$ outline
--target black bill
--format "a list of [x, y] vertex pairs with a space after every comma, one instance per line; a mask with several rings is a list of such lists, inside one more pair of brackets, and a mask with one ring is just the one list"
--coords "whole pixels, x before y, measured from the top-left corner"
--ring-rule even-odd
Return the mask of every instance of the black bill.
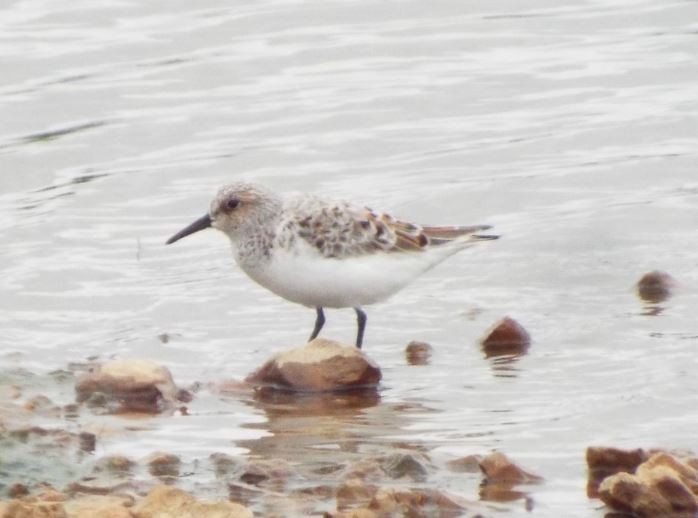
[[206, 215], [198, 219], [188, 226], [175, 234], [166, 241], [167, 245], [174, 243], [182, 238], [199, 231], [211, 227], [211, 218], [207, 213]]

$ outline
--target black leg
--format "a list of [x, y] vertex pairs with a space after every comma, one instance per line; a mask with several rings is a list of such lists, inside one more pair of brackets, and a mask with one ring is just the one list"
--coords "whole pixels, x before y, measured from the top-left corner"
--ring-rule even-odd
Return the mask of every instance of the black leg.
[[314, 328], [310, 337], [309, 342], [316, 338], [321, 330], [325, 323], [325, 319], [324, 314], [322, 307], [318, 306], [316, 309], [317, 315]]
[[365, 313], [359, 307], [355, 307], [354, 309], [357, 315], [357, 321], [358, 329], [356, 343], [357, 348], [361, 349], [362, 345], [364, 332], [366, 324], [367, 318]]

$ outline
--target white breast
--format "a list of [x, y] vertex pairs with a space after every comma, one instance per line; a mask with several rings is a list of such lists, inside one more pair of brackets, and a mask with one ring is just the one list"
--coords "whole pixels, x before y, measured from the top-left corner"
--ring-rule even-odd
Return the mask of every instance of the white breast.
[[254, 264], [239, 263], [242, 269], [254, 280], [271, 291], [288, 300], [308, 306], [337, 308], [362, 306], [384, 300], [404, 287], [420, 274], [439, 262], [455, 250], [441, 250], [438, 257], [428, 252], [404, 253], [376, 253], [362, 256], [339, 259], [322, 257], [313, 249], [306, 247], [296, 253], [277, 248], [270, 260]]

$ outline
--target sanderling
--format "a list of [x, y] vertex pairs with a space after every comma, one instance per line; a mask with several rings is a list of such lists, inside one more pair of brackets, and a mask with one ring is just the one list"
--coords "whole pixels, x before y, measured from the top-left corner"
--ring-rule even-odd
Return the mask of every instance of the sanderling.
[[499, 236], [477, 234], [491, 226], [422, 226], [402, 221], [364, 207], [309, 194], [295, 194], [282, 197], [260, 186], [246, 183], [233, 183], [220, 189], [210, 205], [209, 212], [167, 240], [166, 245], [211, 226], [226, 234], [231, 241], [235, 260], [249, 277], [274, 293], [290, 301], [315, 308], [317, 315], [310, 341], [317, 336], [325, 323], [323, 308], [340, 308], [351, 307], [356, 311], [358, 327], [356, 346], [361, 348], [367, 317], [360, 307], [384, 300], [407, 285], [418, 276], [465, 247], [479, 241], [495, 239]]

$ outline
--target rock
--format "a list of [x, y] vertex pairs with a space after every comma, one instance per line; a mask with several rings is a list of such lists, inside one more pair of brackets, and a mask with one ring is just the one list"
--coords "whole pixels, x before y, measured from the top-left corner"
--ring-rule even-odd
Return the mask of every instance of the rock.
[[676, 286], [676, 281], [666, 272], [655, 270], [644, 275], [637, 283], [637, 289], [639, 297], [644, 300], [651, 303], [659, 303], [665, 301], [671, 296], [673, 291]]
[[586, 458], [588, 470], [587, 491], [587, 495], [591, 498], [598, 497], [598, 487], [604, 479], [609, 476], [621, 472], [634, 473], [638, 466], [643, 462], [648, 459], [649, 455], [647, 452], [641, 449], [627, 450], [605, 447], [588, 447], [586, 453]]
[[129, 474], [136, 464], [127, 457], [119, 455], [114, 455], [101, 458], [97, 462], [94, 469], [95, 472], [106, 472], [117, 475], [124, 475]]
[[5, 518], [69, 518], [63, 507], [62, 503], [58, 502], [28, 502], [17, 500], [12, 500], [4, 502], [0, 502], [0, 517]]
[[158, 412], [171, 407], [176, 403], [179, 392], [173, 381], [169, 370], [152, 362], [145, 360], [131, 359], [133, 360], [116, 360], [93, 367], [78, 378], [76, 385], [77, 401], [82, 402], [92, 399], [94, 405], [100, 405], [100, 396], [107, 402], [116, 404], [115, 412]]
[[295, 471], [288, 462], [282, 459], [261, 459], [250, 461], [239, 476], [239, 480], [249, 485], [262, 487], [279, 492], [283, 491], [286, 487], [289, 480], [297, 475]]
[[512, 485], [538, 482], [542, 480], [542, 477], [531, 473], [524, 470], [511, 461], [507, 456], [500, 452], [495, 452], [483, 458], [480, 462], [480, 467], [485, 477], [485, 482], [490, 483], [496, 483]]
[[[603, 479], [598, 489], [598, 495], [605, 504], [615, 510], [632, 514], [641, 518], [647, 518], [659, 516], [684, 517], [694, 517], [698, 510], [698, 471], [688, 463], [672, 455], [662, 451], [656, 452], [650, 457], [641, 449], [630, 452], [619, 450], [625, 463], [622, 467], [628, 471], [619, 471]], [[634, 464], [641, 457], [643, 463]]]
[[257, 388], [271, 388], [291, 391], [310, 392], [336, 391], [372, 387], [376, 387], [381, 379], [381, 370], [360, 350], [353, 346], [346, 346], [331, 340], [318, 338], [301, 347], [280, 352], [245, 380]]
[[410, 365], [427, 365], [433, 349], [431, 345], [425, 342], [412, 341], [406, 346], [405, 353], [407, 361]]
[[145, 499], [134, 507], [132, 513], [137, 518], [166, 518], [170, 517], [183, 518], [252, 518], [253, 514], [249, 509], [237, 503], [225, 501], [221, 502], [205, 502], [197, 500], [190, 494], [178, 489], [163, 485], [154, 487]]
[[384, 458], [381, 463], [381, 467], [390, 478], [397, 479], [407, 478], [415, 482], [422, 482], [426, 481], [428, 474], [427, 469], [420, 459], [418, 459], [414, 454], [397, 453]]
[[399, 490], [391, 488], [381, 488], [370, 502], [368, 509], [377, 512], [378, 516], [461, 516], [466, 504], [435, 490]]
[[175, 477], [179, 476], [181, 461], [179, 457], [173, 454], [161, 452], [155, 452], [147, 457], [148, 472], [155, 477]]
[[480, 463], [483, 458], [479, 455], [469, 455], [464, 457], [448, 461], [446, 464], [449, 469], [453, 472], [466, 473], [476, 473], [480, 472]]
[[69, 518], [134, 518], [129, 509], [133, 504], [133, 499], [129, 497], [109, 496], [88, 496], [65, 502], [64, 508]]
[[345, 481], [338, 486], [336, 492], [336, 503], [337, 509], [343, 509], [355, 507], [358, 505], [367, 505], [377, 492], [378, 488], [376, 485], [368, 484], [357, 478], [352, 478]]
[[236, 458], [224, 453], [217, 452], [210, 455], [209, 458], [213, 464], [215, 473], [217, 477], [223, 477], [231, 474], [241, 466], [241, 462]]
[[94, 452], [96, 445], [96, 435], [90, 432], [83, 431], [79, 433], [78, 437], [79, 445], [80, 450], [87, 452]]
[[529, 333], [517, 322], [513, 319], [507, 316], [502, 319], [493, 326], [481, 341], [482, 348], [485, 352], [487, 357], [499, 356], [525, 353], [530, 345], [531, 341]]

